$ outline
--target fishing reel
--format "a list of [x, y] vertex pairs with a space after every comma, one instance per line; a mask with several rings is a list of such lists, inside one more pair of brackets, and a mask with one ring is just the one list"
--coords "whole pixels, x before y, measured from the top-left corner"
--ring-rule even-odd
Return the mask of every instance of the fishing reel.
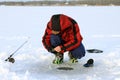
[[15, 61], [15, 59], [11, 57], [9, 57], [4, 61], [7, 61], [11, 63], [14, 63]]

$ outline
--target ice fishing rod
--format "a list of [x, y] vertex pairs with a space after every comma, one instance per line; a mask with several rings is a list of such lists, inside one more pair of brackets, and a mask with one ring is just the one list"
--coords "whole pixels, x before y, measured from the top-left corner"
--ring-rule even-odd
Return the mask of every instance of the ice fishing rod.
[[11, 57], [15, 54], [15, 53], [25, 45], [28, 41], [27, 39], [23, 44], [18, 47], [7, 59], [4, 60], [6, 61], [10, 61], [8, 62], [14, 63], [15, 61], [15, 59]]

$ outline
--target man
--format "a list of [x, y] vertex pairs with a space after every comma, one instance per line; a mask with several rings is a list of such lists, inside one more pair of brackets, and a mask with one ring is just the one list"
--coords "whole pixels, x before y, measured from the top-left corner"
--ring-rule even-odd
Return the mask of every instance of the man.
[[79, 27], [76, 21], [70, 17], [67, 16], [63, 14], [55, 14], [57, 15], [53, 15], [48, 23], [46, 28], [45, 33], [42, 40], [44, 46], [48, 51], [49, 52], [53, 53], [54, 55], [55, 53], [55, 59], [53, 61], [54, 64], [61, 64], [63, 61], [64, 52], [68, 51], [68, 53], [70, 60], [71, 63], [75, 63], [79, 61], [76, 59], [80, 59], [85, 56], [85, 49], [82, 43], [82, 39], [83, 39], [80, 33]]

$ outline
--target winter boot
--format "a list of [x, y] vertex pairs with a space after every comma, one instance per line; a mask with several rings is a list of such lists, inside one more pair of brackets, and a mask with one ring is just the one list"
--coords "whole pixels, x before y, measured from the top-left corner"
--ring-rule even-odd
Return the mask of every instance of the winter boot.
[[70, 63], [77, 63], [78, 61], [76, 58], [75, 59], [71, 53], [70, 51], [68, 54], [70, 61]]
[[92, 67], [94, 62], [94, 60], [93, 59], [89, 59], [86, 64], [82, 65], [85, 67]]
[[63, 54], [61, 53], [56, 53], [55, 55], [55, 59], [53, 60], [53, 64], [62, 64], [63, 62]]

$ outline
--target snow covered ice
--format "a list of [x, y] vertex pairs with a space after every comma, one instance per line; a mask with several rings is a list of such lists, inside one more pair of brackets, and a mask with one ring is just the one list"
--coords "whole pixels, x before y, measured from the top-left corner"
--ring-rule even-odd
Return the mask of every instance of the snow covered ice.
[[[120, 17], [120, 7], [118, 6], [91, 7], [91, 6], [87, 7], [83, 6], [56, 6], [52, 7], [52, 6], [31, 7], [25, 6], [26, 7], [20, 6], [0, 6], [0, 80], [120, 80], [120, 27], [120, 23], [119, 25]], [[62, 13], [72, 17], [73, 18], [77, 21], [80, 27], [81, 33], [83, 36], [83, 45], [84, 43], [86, 49], [90, 49], [95, 48], [103, 50], [104, 52], [100, 54], [94, 54], [86, 53], [85, 57], [79, 60], [79, 64], [67, 64], [64, 66], [71, 66], [75, 69], [73, 70], [67, 71], [57, 70], [58, 65], [53, 65], [51, 61], [55, 58], [53, 54], [47, 52], [44, 48], [41, 41], [43, 36], [46, 25], [50, 18], [53, 14], [58, 14]], [[30, 37], [29, 41], [17, 52], [15, 53], [14, 57], [16, 61], [14, 64], [7, 62], [3, 61], [13, 52], [25, 41], [29, 38], [27, 37]], [[87, 68], [83, 67], [83, 65], [89, 58], [93, 58], [95, 60], [94, 67]], [[65, 62], [68, 62], [67, 52], [65, 55]]]

